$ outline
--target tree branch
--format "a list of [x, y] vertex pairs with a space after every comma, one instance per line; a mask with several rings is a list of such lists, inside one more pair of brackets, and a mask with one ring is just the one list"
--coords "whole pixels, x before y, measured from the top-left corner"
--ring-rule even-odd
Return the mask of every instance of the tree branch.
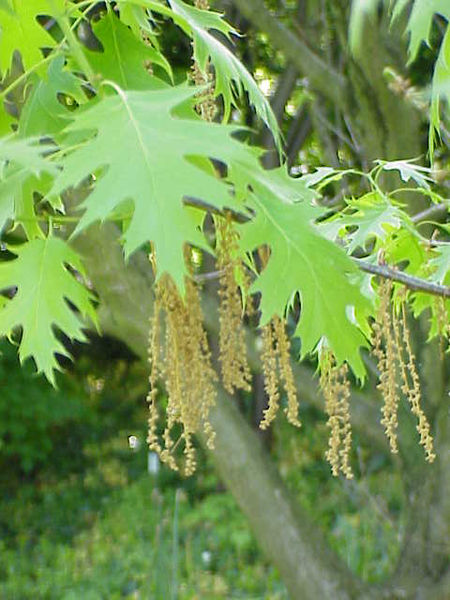
[[[355, 258], [355, 262], [362, 271], [401, 283], [413, 291], [418, 291], [446, 298], [450, 296], [450, 286], [443, 285], [421, 279], [407, 274], [394, 268], [383, 265], [374, 265]], [[199, 274], [194, 276], [194, 280], [199, 283], [206, 281], [220, 278], [224, 271], [213, 271], [211, 272]]]
[[375, 265], [356, 259], [355, 261], [359, 268], [364, 271], [394, 281], [401, 283], [413, 291], [418, 291], [446, 298], [450, 298], [450, 286], [442, 285], [415, 277], [385, 265]]
[[271, 43], [279, 50], [283, 52], [286, 58], [302, 72], [306, 74], [313, 88], [320, 92], [328, 98], [332, 95], [333, 102], [343, 107], [345, 106], [345, 81], [343, 77], [309, 48], [307, 44], [297, 36], [280, 21], [271, 14], [262, 0], [234, 0], [234, 3], [242, 14], [255, 26], [269, 35]]
[[436, 219], [445, 216], [447, 212], [450, 208], [450, 204], [447, 202], [443, 202], [438, 204], [434, 204], [426, 209], [416, 214], [411, 218], [413, 223], [417, 224], [430, 219]]

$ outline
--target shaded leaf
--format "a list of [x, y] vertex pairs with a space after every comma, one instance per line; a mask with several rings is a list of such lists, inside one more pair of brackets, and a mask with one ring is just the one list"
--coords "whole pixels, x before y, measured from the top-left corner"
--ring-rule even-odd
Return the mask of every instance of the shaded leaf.
[[435, 135], [440, 129], [440, 108], [442, 99], [446, 101], [449, 108], [450, 106], [450, 26], [448, 26], [441, 45], [433, 77], [431, 98], [430, 117], [429, 145], [431, 154], [433, 155], [435, 139]]
[[389, 171], [395, 170], [399, 172], [401, 179], [405, 182], [412, 180], [420, 187], [422, 187], [428, 190], [430, 186], [428, 182], [432, 182], [433, 180], [431, 176], [431, 169], [415, 164], [414, 159], [404, 160], [388, 161], [378, 160], [374, 161], [384, 170]]
[[68, 269], [67, 264], [83, 274], [83, 268], [79, 256], [61, 239], [53, 237], [43, 239], [35, 239], [20, 246], [8, 247], [18, 258], [0, 264], [0, 289], [18, 287], [15, 295], [0, 312], [0, 335], [10, 335], [15, 328], [22, 327], [19, 357], [22, 362], [30, 356], [35, 361], [38, 372], [43, 372], [49, 381], [54, 384], [54, 370], [59, 369], [55, 354], [67, 355], [67, 351], [55, 335], [55, 326], [71, 339], [83, 341], [82, 323], [80, 319], [69, 305], [68, 300], [78, 309], [83, 317], [88, 317], [96, 323], [96, 315], [91, 301], [92, 297], [88, 290], [80, 283]]
[[19, 123], [19, 134], [23, 137], [46, 134], [52, 136], [60, 132], [72, 119], [73, 113], [57, 99], [59, 94], [64, 94], [74, 99], [77, 103], [82, 104], [87, 100], [83, 92], [80, 80], [74, 75], [64, 69], [64, 56], [57, 56], [50, 64], [48, 68], [48, 75], [46, 80], [35, 77], [33, 89], [24, 106]]
[[[450, 21], [450, 5], [448, 0], [414, 0], [408, 22], [407, 31], [409, 34], [409, 43], [408, 50], [410, 63], [415, 59], [419, 50], [421, 43], [423, 42], [429, 45], [429, 40], [433, 18], [435, 14], [439, 14]], [[392, 19], [396, 19], [408, 4], [408, 0], [397, 0], [393, 12]]]

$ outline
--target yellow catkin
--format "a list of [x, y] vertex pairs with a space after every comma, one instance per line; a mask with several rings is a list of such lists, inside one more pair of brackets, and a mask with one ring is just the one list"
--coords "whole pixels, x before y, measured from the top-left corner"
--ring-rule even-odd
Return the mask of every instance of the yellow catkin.
[[262, 353], [261, 355], [265, 390], [268, 400], [268, 407], [264, 410], [264, 414], [260, 424], [260, 429], [267, 429], [275, 418], [278, 411], [280, 398], [279, 391], [279, 385], [277, 369], [277, 356], [274, 344], [273, 322], [272, 321], [263, 327], [261, 336], [262, 340]]
[[352, 434], [350, 418], [350, 407], [349, 403], [350, 397], [350, 382], [348, 378], [348, 366], [344, 363], [338, 370], [340, 401], [341, 431], [341, 438], [342, 442], [340, 450], [341, 470], [345, 477], [349, 479], [353, 478], [349, 460], [352, 442]]
[[[156, 287], [155, 316], [152, 321], [152, 331], [149, 345], [151, 357], [150, 391], [148, 397], [150, 411], [148, 440], [151, 448], [158, 452], [162, 461], [167, 463], [172, 469], [179, 469], [174, 455], [179, 445], [184, 444], [184, 473], [190, 476], [196, 469], [196, 456], [192, 438], [194, 433], [201, 430], [206, 437], [208, 447], [212, 448], [214, 444], [214, 432], [209, 420], [209, 412], [215, 401], [216, 396], [214, 384], [215, 374], [211, 365], [211, 358], [206, 333], [203, 327], [199, 293], [195, 284], [189, 277], [186, 282], [186, 294], [185, 301], [181, 298], [174, 283], [167, 275], [163, 275]], [[216, 109], [213, 90], [211, 85], [213, 78], [209, 63], [204, 74], [198, 64], [194, 61], [191, 78], [197, 86], [210, 85], [199, 96], [196, 109], [204, 120], [210, 121], [214, 119]], [[153, 357], [159, 355], [164, 367], [160, 366], [159, 373], [164, 380], [168, 397], [166, 412], [166, 422], [163, 434], [163, 446], [159, 442], [157, 436], [157, 424], [159, 416], [156, 406], [156, 381], [158, 374], [158, 368]], [[158, 347], [161, 343], [160, 316], [162, 311], [165, 317], [164, 356]], [[209, 10], [208, 0], [195, 0], [195, 7], [204, 10]], [[173, 431], [181, 424], [181, 431], [177, 440], [173, 440]], [[152, 265], [156, 274], [156, 264]]]
[[377, 359], [380, 376], [380, 381], [378, 385], [383, 397], [382, 418], [381, 422], [388, 438], [392, 453], [398, 453], [397, 433], [398, 423], [397, 364], [398, 350], [395, 339], [391, 309], [392, 281], [381, 280], [379, 289], [380, 303], [376, 320], [373, 326], [374, 336], [374, 354]]
[[[403, 383], [402, 390], [410, 403], [411, 411], [418, 420], [416, 428], [420, 436], [420, 444], [424, 447], [425, 457], [428, 462], [433, 462], [436, 456], [434, 452], [433, 441], [430, 431], [430, 426], [425, 414], [420, 405], [421, 395], [420, 382], [415, 362], [415, 356], [412, 349], [409, 330], [407, 323], [405, 305], [403, 302], [402, 307], [402, 317], [403, 337], [405, 345], [405, 349], [408, 360], [403, 378]], [[409, 373], [409, 381], [407, 376], [406, 371]]]
[[150, 368], [149, 385], [150, 383], [149, 391], [147, 397], [147, 402], [149, 407], [148, 430], [147, 442], [151, 450], [155, 451], [160, 455], [161, 449], [159, 442], [158, 444], [157, 427], [159, 417], [156, 402], [158, 392], [157, 387], [159, 364], [160, 337], [161, 333], [160, 328], [160, 320], [161, 304], [159, 294], [156, 294], [153, 310], [153, 314], [150, 319], [148, 357]]
[[217, 254], [217, 263], [221, 272], [219, 294], [220, 301], [219, 308], [219, 351], [223, 386], [231, 395], [237, 389], [251, 391], [251, 374], [247, 359], [247, 354], [244, 328], [242, 323], [243, 309], [241, 295], [235, 277], [235, 271], [241, 267], [240, 263], [234, 258], [237, 246], [237, 239], [230, 219], [222, 220], [217, 226], [218, 239]]
[[[159, 453], [161, 460], [174, 470], [178, 470], [179, 466], [175, 454], [179, 446], [183, 447], [184, 461], [183, 473], [188, 476], [194, 472], [196, 465], [196, 454], [192, 436], [197, 432], [201, 432], [206, 436], [207, 444], [212, 449], [214, 440], [214, 433], [209, 420], [209, 412], [215, 401], [216, 396], [214, 384], [215, 373], [212, 367], [210, 353], [206, 333], [203, 327], [199, 291], [192, 279], [187, 278], [185, 300], [181, 297], [174, 283], [168, 275], [163, 275], [156, 286], [155, 310], [151, 323], [149, 355], [151, 365], [150, 380], [150, 390], [148, 398], [150, 412], [148, 441], [151, 449]], [[156, 382], [159, 377], [163, 379], [167, 395], [166, 419], [161, 443], [158, 438], [157, 427], [159, 416], [156, 405]], [[162, 321], [166, 330], [162, 337]], [[178, 437], [174, 439], [175, 431]]]
[[193, 396], [192, 401], [197, 407], [194, 424], [195, 428], [201, 427], [206, 437], [206, 444], [211, 450], [214, 446], [214, 433], [209, 420], [209, 414], [216, 401], [216, 391], [214, 382], [218, 379], [211, 363], [211, 355], [206, 332], [204, 328], [198, 287], [190, 278], [186, 285], [186, 304], [188, 308], [186, 317], [185, 332], [186, 338], [191, 341], [185, 348], [185, 362], [190, 381], [190, 386]]
[[321, 358], [321, 365], [320, 386], [325, 399], [325, 409], [328, 416], [327, 426], [330, 430], [329, 443], [326, 457], [331, 467], [333, 476], [338, 476], [340, 472], [348, 479], [354, 478], [350, 465], [350, 455], [352, 439], [349, 407], [350, 385], [348, 378], [348, 368], [345, 363], [339, 367], [335, 364], [335, 359], [331, 352], [325, 351]]
[[280, 374], [287, 397], [288, 404], [285, 413], [289, 422], [293, 425], [299, 427], [301, 426], [298, 416], [299, 405], [295, 383], [290, 360], [290, 342], [287, 335], [284, 322], [277, 316], [273, 318], [274, 337], [276, 342], [276, 349], [278, 357]]
[[[275, 418], [278, 411], [280, 400], [279, 389], [282, 385], [287, 397], [287, 406], [285, 413], [289, 422], [295, 426], [300, 427], [301, 423], [298, 418], [299, 405], [296, 387], [290, 360], [290, 342], [287, 335], [284, 321], [276, 315], [262, 330], [262, 343], [263, 349], [262, 354], [263, 372], [266, 392], [268, 399], [268, 407], [264, 412], [264, 416], [260, 424], [261, 429], [266, 429]], [[270, 257], [270, 247], [262, 246], [258, 249], [261, 271], [266, 267]]]

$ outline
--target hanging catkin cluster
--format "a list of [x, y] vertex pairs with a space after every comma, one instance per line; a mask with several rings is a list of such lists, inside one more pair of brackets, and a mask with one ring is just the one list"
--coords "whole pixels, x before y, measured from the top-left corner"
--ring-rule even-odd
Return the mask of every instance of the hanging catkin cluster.
[[400, 311], [396, 313], [395, 306], [391, 303], [392, 285], [391, 280], [382, 280], [379, 285], [379, 294], [380, 302], [376, 320], [373, 326], [374, 336], [374, 353], [377, 359], [380, 381], [378, 387], [383, 395], [382, 422], [393, 453], [398, 453], [397, 434], [398, 421], [397, 416], [399, 399], [398, 392], [400, 388], [410, 405], [411, 411], [417, 419], [417, 427], [420, 437], [420, 443], [424, 447], [426, 460], [431, 463], [435, 458], [433, 447], [433, 442], [428, 421], [420, 405], [421, 394], [420, 383], [411, 344], [409, 330], [406, 316], [405, 299], [401, 300]]
[[348, 367], [346, 363], [338, 367], [331, 351], [323, 351], [321, 358], [320, 386], [325, 399], [325, 409], [328, 416], [327, 426], [330, 428], [329, 447], [325, 455], [331, 466], [333, 475], [337, 477], [340, 471], [347, 479], [353, 478], [350, 463], [350, 454], [352, 439], [349, 405], [350, 393], [350, 383], [348, 379]]
[[398, 418], [397, 359], [399, 355], [393, 324], [397, 325], [397, 320], [392, 318], [391, 304], [392, 282], [388, 280], [381, 280], [379, 290], [379, 298], [380, 302], [376, 320], [373, 326], [374, 336], [374, 354], [378, 361], [379, 379], [378, 389], [380, 389], [383, 398], [382, 417], [381, 422], [385, 429], [392, 453], [398, 453], [397, 436]]
[[220, 302], [219, 309], [219, 321], [220, 325], [219, 340], [219, 347], [222, 381], [224, 388], [231, 394], [238, 389], [250, 391], [251, 373], [248, 363], [244, 328], [242, 320], [243, 314], [243, 304], [240, 290], [236, 280], [236, 273], [243, 269], [240, 260], [236, 259], [237, 249], [237, 236], [233, 228], [231, 218], [219, 219], [216, 226], [217, 236], [217, 264], [221, 273], [219, 293]]
[[[195, 283], [190, 279], [186, 279], [186, 298], [182, 299], [174, 283], [168, 275], [163, 275], [156, 286], [156, 296], [150, 330], [149, 357], [150, 364], [149, 421], [148, 443], [151, 449], [157, 451], [163, 461], [176, 471], [178, 467], [174, 454], [178, 446], [183, 443], [185, 460], [184, 473], [188, 475], [194, 472], [196, 464], [192, 435], [196, 432], [202, 431], [206, 437], [208, 447], [213, 447], [214, 434], [208, 418], [209, 412], [215, 401], [215, 373], [211, 365], [210, 354], [206, 334], [203, 327], [199, 293]], [[157, 430], [159, 412], [156, 403], [158, 378], [163, 381], [167, 392], [166, 422], [161, 442], [158, 437]]]
[[[286, 331], [285, 324], [280, 317], [276, 316], [261, 329], [262, 352], [261, 356], [265, 390], [268, 400], [268, 406], [264, 413], [263, 418], [260, 424], [261, 429], [267, 429], [275, 418], [279, 409], [280, 399], [280, 388], [284, 388], [287, 398], [287, 407], [284, 411], [288, 420], [292, 425], [300, 427], [301, 423], [298, 418], [299, 404], [295, 382], [290, 360], [290, 342]], [[257, 250], [262, 271], [266, 267], [270, 256], [270, 250], [268, 246], [262, 246]]]
[[297, 427], [301, 426], [298, 416], [299, 403], [293, 374], [290, 361], [290, 342], [287, 335], [284, 322], [276, 315], [269, 323], [262, 328], [262, 361], [265, 389], [268, 399], [268, 405], [260, 425], [262, 429], [268, 428], [276, 416], [280, 402], [280, 387], [283, 387], [287, 397], [287, 405], [285, 413], [289, 422]]

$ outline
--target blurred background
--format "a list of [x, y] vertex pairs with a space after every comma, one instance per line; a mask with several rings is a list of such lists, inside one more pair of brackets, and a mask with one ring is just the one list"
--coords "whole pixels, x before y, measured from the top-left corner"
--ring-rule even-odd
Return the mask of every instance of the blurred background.
[[[1, 345], [0, 378], [2, 393], [0, 397], [0, 597], [6, 599], [51, 598], [60, 599], [171, 598], [202, 599], [225, 598], [280, 599], [289, 597], [275, 569], [264, 559], [244, 518], [230, 494], [224, 488], [206, 454], [200, 457], [197, 475], [185, 480], [165, 468], [160, 468], [157, 458], [146, 450], [146, 369], [125, 347], [112, 339], [96, 339], [88, 346], [74, 348], [76, 360], [58, 380], [59, 391], [50, 390], [48, 383], [35, 375], [30, 364], [21, 369], [14, 348], [8, 344]], [[308, 407], [303, 413], [304, 426], [301, 435], [279, 418], [273, 430], [269, 448], [295, 498], [325, 532], [330, 543], [354, 571], [370, 582], [381, 580], [392, 570], [399, 548], [403, 524], [403, 500], [401, 479], [387, 454], [364, 447], [363, 440], [356, 440], [360, 476], [354, 481], [334, 480], [323, 457], [328, 437], [323, 414]], [[242, 398], [242, 410], [251, 422], [252, 402], [250, 397]]]

